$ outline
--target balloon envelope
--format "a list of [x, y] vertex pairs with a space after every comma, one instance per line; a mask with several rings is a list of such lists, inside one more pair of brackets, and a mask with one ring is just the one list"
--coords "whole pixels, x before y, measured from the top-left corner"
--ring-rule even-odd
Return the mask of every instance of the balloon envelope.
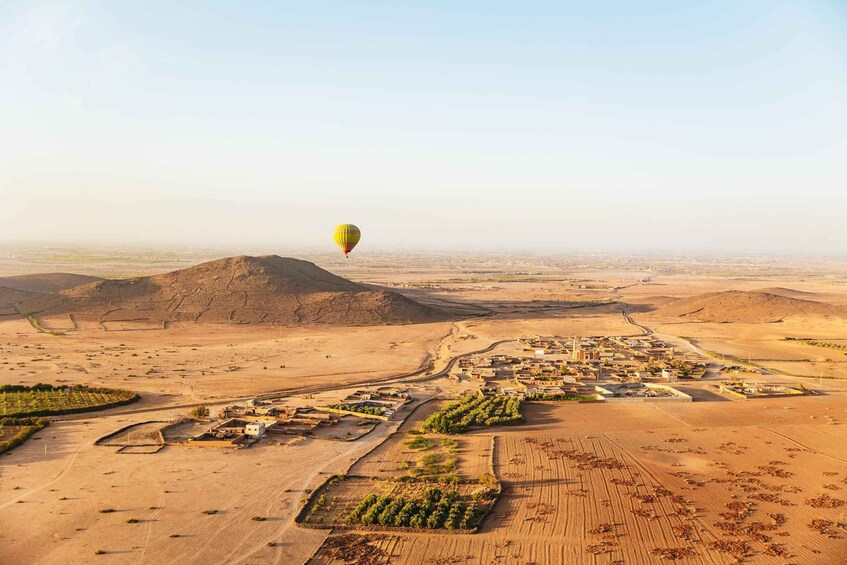
[[352, 224], [341, 224], [335, 228], [334, 237], [335, 241], [342, 250], [346, 257], [360, 240], [361, 233], [358, 227]]

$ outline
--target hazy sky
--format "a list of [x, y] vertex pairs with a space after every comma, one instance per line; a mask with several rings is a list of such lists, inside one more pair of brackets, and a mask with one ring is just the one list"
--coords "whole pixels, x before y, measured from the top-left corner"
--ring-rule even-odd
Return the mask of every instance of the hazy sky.
[[847, 248], [847, 9], [841, 1], [613, 2], [330, 2], [99, 2], [43, 3], [0, 0], [0, 240], [211, 244], [330, 247], [333, 225], [349, 221], [363, 228], [362, 249], [402, 248], [646, 250], [843, 251]]

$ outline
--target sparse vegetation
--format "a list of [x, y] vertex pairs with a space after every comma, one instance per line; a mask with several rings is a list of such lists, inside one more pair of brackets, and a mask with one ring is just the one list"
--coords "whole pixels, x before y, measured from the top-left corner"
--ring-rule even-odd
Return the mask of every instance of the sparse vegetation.
[[431, 449], [434, 445], [432, 441], [422, 436], [418, 436], [414, 438], [406, 441], [405, 440], [404, 445], [408, 448], [414, 450], [421, 451]]
[[422, 455], [417, 461], [416, 464], [409, 469], [409, 475], [416, 478], [428, 481], [454, 482], [458, 482], [458, 477], [455, 473], [458, 461], [456, 457], [452, 455], [446, 455], [442, 453], [430, 453]]
[[446, 450], [450, 453], [457, 453], [459, 449], [459, 444], [458, 440], [450, 438], [441, 438], [440, 443], [441, 447]]

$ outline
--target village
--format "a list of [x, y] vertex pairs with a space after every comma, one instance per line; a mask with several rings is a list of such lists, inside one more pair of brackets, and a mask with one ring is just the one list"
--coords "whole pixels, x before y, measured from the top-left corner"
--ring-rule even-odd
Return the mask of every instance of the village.
[[593, 338], [524, 337], [519, 340], [514, 352], [461, 359], [452, 377], [479, 382], [484, 394], [514, 396], [527, 400], [625, 401], [650, 400], [692, 401], [690, 397], [669, 385], [680, 379], [701, 380], [708, 367], [703, 360], [678, 351], [673, 347], [652, 336], [636, 337], [610, 337]]
[[118, 431], [98, 441], [98, 445], [120, 446], [120, 453], [153, 453], [166, 446], [243, 448], [251, 446], [265, 438], [277, 437], [281, 442], [287, 436], [298, 436], [337, 441], [350, 441], [358, 439], [371, 432], [381, 422], [390, 420], [413, 399], [408, 388], [378, 387], [365, 390], [355, 390], [336, 403], [325, 404], [316, 402], [309, 396], [302, 398], [252, 398], [220, 408], [214, 416], [206, 406], [196, 407], [187, 415], [172, 422], [154, 422], [138, 424]]
[[[521, 401], [572, 401], [590, 403], [693, 402], [691, 385], [701, 382], [695, 390], [710, 388], [730, 399], [744, 399], [799, 396], [812, 393], [806, 388], [741, 381], [740, 367], [721, 367], [708, 379], [704, 378], [710, 369], [704, 358], [677, 348], [653, 336], [623, 337], [548, 337], [530, 336], [505, 343], [489, 354], [460, 357], [448, 376], [455, 389], [449, 396], [511, 398]], [[380, 422], [405, 419], [420, 398], [420, 386], [401, 382], [394, 385], [381, 386], [368, 383], [361, 388], [342, 391], [340, 396], [316, 399], [311, 396], [251, 398], [216, 409], [214, 415], [203, 405], [175, 421], [139, 423], [99, 439], [97, 445], [117, 446], [120, 453], [154, 453], [166, 446], [244, 448], [263, 440], [285, 444], [291, 436], [336, 441], [355, 441], [373, 431]], [[687, 381], [686, 392], [676, 386]]]

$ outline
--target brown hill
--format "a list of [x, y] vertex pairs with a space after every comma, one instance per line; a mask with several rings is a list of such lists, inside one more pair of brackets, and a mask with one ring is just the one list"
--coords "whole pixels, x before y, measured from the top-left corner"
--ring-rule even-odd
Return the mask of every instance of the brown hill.
[[770, 287], [766, 288], [758, 289], [755, 291], [770, 294], [794, 298], [808, 299], [806, 300], [812, 299], [818, 295], [815, 293], [803, 291], [782, 287]]
[[655, 313], [666, 316], [681, 317], [702, 321], [723, 322], [776, 322], [792, 316], [809, 317], [847, 317], [847, 312], [844, 308], [820, 302], [795, 298], [756, 291], [724, 291], [703, 294], [674, 301], [658, 308]]
[[29, 292], [35, 292], [44, 293], [57, 292], [78, 286], [102, 280], [101, 278], [91, 276], [67, 273], [43, 273], [39, 274], [34, 274], [4, 277], [0, 277], [0, 287]]
[[123, 280], [103, 280], [59, 292], [29, 299], [18, 305], [22, 312], [40, 317], [67, 314], [80, 321], [114, 322], [129, 321], [135, 322], [266, 323], [292, 326], [309, 324], [368, 325], [429, 322], [445, 318], [440, 311], [420, 304], [397, 293], [373, 288], [346, 280], [305, 261], [275, 256], [252, 257], [238, 256], [209, 262], [164, 274]]

